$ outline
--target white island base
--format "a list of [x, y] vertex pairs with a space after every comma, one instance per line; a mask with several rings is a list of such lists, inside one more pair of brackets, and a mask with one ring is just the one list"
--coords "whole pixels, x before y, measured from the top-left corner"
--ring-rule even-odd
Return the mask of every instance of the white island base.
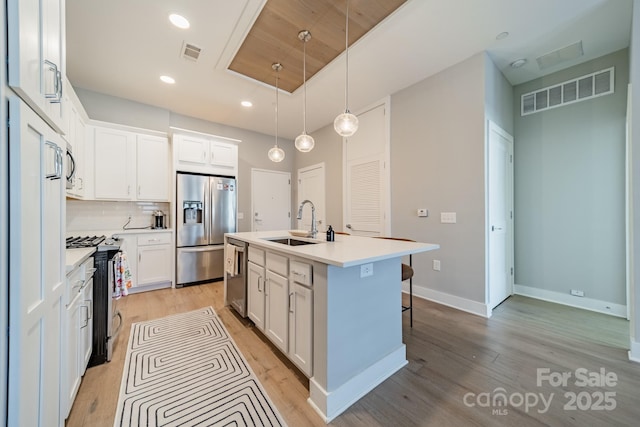
[[309, 383], [310, 393], [309, 402], [325, 421], [329, 422], [395, 372], [407, 364], [405, 346], [402, 341], [401, 282], [401, 257], [373, 262], [373, 275], [361, 278], [361, 265], [344, 268], [323, 264], [314, 263], [314, 374]]
[[[317, 239], [303, 239], [316, 243], [299, 246], [289, 246], [270, 240], [288, 238], [288, 231], [235, 233], [225, 235], [249, 243], [249, 260], [253, 246], [268, 255], [266, 267], [258, 267], [253, 277], [258, 277], [266, 269], [269, 283], [269, 256], [281, 259], [278, 265], [280, 275], [287, 276], [286, 261], [296, 265], [303, 264], [312, 269], [301, 272], [292, 270], [288, 285], [284, 276], [279, 282], [279, 294], [285, 298], [280, 304], [274, 298], [273, 310], [295, 313], [297, 303], [287, 302], [287, 296], [297, 299], [288, 286], [294, 286], [298, 277], [306, 278], [309, 273], [313, 280], [303, 280], [312, 290], [312, 318], [304, 325], [310, 337], [312, 361], [306, 360], [304, 365], [309, 376], [310, 395], [308, 402], [318, 412], [325, 422], [329, 422], [386, 379], [407, 364], [405, 346], [402, 341], [402, 295], [401, 272], [402, 256], [438, 249], [438, 244], [398, 241], [339, 235], [332, 243]], [[266, 333], [285, 353], [298, 355], [296, 344], [281, 337], [288, 329], [276, 323], [275, 327], [262, 326]], [[271, 288], [259, 279], [249, 279], [251, 289]], [[255, 300], [262, 304], [262, 294], [258, 292]], [[252, 303], [252, 291], [247, 298]]]

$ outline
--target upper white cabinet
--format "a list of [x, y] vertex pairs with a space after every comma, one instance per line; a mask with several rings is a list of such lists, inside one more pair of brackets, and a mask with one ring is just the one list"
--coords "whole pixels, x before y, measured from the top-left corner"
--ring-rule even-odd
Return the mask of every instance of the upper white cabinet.
[[64, 60], [63, 52], [64, 40], [64, 0], [7, 0], [8, 44], [8, 83], [24, 101], [58, 132], [66, 133], [63, 104], [63, 92]]
[[137, 183], [137, 200], [152, 200], [156, 201], [169, 200], [169, 146], [167, 138], [143, 135], [136, 135]]
[[94, 190], [96, 199], [129, 200], [133, 200], [135, 196], [135, 172], [136, 164], [135, 133], [105, 128], [95, 128], [94, 153]]
[[173, 134], [173, 143], [175, 167], [177, 171], [192, 172], [210, 174], [233, 176], [237, 176], [238, 150], [237, 143], [241, 141], [208, 135], [199, 134]]
[[[93, 168], [87, 165], [87, 159], [86, 150], [87, 140], [85, 119], [86, 115], [80, 102], [74, 92], [70, 84], [65, 78], [65, 93], [64, 98], [66, 102], [65, 109], [67, 133], [64, 137], [71, 146], [75, 167], [73, 178], [73, 184], [72, 188], [67, 188], [67, 196], [80, 199], [91, 198], [92, 194], [88, 190], [88, 174]], [[71, 172], [67, 170], [67, 175]]]
[[94, 133], [93, 149], [94, 193], [96, 199], [123, 200], [169, 201], [169, 145], [167, 137], [152, 136], [116, 129], [96, 127]]

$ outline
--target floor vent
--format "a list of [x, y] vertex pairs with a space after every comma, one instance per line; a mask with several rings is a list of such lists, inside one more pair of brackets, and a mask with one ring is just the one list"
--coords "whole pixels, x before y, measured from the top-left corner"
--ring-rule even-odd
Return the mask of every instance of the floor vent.
[[596, 97], [614, 93], [614, 67], [612, 67], [552, 86], [521, 95], [521, 115], [523, 116], [573, 103], [587, 100]]
[[184, 42], [181, 56], [185, 59], [193, 61], [197, 61], [199, 57], [202, 49], [192, 44], [190, 44], [186, 42]]

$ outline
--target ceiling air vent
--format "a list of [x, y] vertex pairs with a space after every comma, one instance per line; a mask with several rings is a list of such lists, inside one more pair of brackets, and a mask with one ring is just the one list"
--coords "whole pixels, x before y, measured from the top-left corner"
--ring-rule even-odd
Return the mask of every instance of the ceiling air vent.
[[193, 61], [197, 61], [199, 57], [202, 49], [192, 44], [190, 44], [186, 42], [184, 42], [183, 47], [181, 53], [181, 57], [188, 60]]
[[521, 95], [521, 115], [523, 116], [573, 103], [582, 101], [597, 97], [614, 93], [614, 67], [606, 69], [555, 85]]

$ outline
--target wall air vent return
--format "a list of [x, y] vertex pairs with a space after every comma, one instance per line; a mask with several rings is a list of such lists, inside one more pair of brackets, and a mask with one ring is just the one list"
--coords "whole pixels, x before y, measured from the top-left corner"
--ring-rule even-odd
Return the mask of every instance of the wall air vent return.
[[603, 70], [552, 86], [521, 95], [521, 115], [523, 116], [573, 103], [587, 100], [592, 98], [610, 94], [614, 92], [614, 67]]
[[192, 44], [190, 44], [186, 42], [184, 42], [183, 47], [181, 53], [181, 57], [188, 60], [193, 61], [197, 61], [199, 57], [202, 49]]

